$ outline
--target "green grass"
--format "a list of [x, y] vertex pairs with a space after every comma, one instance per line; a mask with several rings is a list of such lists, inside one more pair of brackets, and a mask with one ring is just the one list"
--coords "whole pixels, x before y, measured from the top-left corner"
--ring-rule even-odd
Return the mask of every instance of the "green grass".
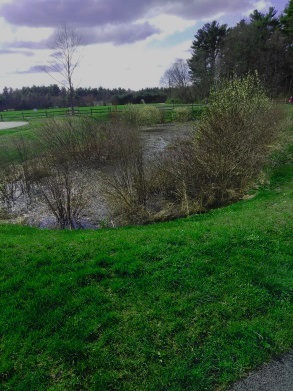
[[18, 139], [22, 138], [25, 140], [33, 140], [37, 138], [39, 130], [43, 123], [44, 123], [45, 119], [33, 119], [26, 125], [14, 128], [0, 130], [0, 165], [15, 162], [19, 159], [19, 153], [18, 155], [16, 144]]
[[271, 184], [259, 191], [256, 197], [209, 213], [171, 222], [146, 226], [115, 229], [72, 231], [42, 230], [14, 225], [0, 225], [0, 390], [72, 390], [183, 391], [222, 390], [233, 381], [272, 357], [287, 351], [293, 346], [292, 265], [292, 147], [275, 155], [271, 176]]

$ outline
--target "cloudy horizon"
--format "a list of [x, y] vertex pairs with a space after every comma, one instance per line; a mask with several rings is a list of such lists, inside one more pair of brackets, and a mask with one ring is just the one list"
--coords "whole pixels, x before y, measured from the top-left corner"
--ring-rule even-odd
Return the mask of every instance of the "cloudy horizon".
[[178, 58], [190, 58], [190, 48], [197, 30], [206, 23], [215, 20], [221, 24], [225, 23], [232, 27], [256, 9], [266, 13], [271, 5], [281, 14], [289, 0], [218, 0], [215, 4], [214, 0], [126, 0], [122, 2], [118, 0], [62, 0], [0, 0], [0, 27], [1, 31], [0, 46], [0, 92], [5, 86], [15, 88], [36, 85], [48, 85], [56, 83], [49, 75], [41, 71], [41, 67], [47, 64], [50, 54], [48, 43], [56, 29], [63, 25], [73, 26], [81, 33], [85, 44], [82, 61], [75, 74], [75, 87], [129, 88], [133, 90], [149, 87], [157, 87], [165, 70]]

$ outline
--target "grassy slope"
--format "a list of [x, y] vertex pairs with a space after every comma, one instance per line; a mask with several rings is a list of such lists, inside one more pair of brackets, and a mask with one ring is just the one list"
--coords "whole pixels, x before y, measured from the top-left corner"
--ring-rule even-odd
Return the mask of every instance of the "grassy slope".
[[261, 191], [255, 198], [203, 215], [161, 224], [139, 227], [131, 227], [114, 230], [62, 232], [7, 225], [0, 225], [0, 388], [4, 390], [186, 390], [196, 391], [221, 389], [250, 369], [293, 346], [292, 326], [293, 322], [292, 289], [293, 284], [292, 261], [292, 166], [288, 165], [288, 152], [283, 155], [282, 165], [274, 170], [270, 187]]
[[36, 119], [31, 121], [26, 125], [14, 128], [8, 129], [4, 129], [0, 130], [0, 165], [6, 162], [15, 162], [19, 158], [18, 154], [16, 150], [16, 142], [20, 137], [24, 140], [32, 140], [37, 137], [37, 133], [43, 122], [43, 120]]

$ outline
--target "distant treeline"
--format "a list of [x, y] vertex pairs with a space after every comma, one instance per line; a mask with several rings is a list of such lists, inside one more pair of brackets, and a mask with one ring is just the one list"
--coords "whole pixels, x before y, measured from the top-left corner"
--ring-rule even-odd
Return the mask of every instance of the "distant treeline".
[[[48, 86], [41, 86], [23, 87], [20, 89], [14, 89], [5, 87], [0, 95], [0, 111], [12, 109], [16, 110], [39, 109], [46, 109], [54, 107], [68, 107], [68, 100], [67, 91], [65, 87], [60, 87], [56, 84]], [[161, 103], [166, 101], [168, 97], [168, 90], [165, 88], [148, 88], [137, 91], [127, 90], [122, 88], [108, 89], [102, 87], [96, 88], [84, 88], [80, 87], [75, 90], [75, 106], [92, 106], [95, 104], [111, 104], [115, 105], [133, 103], [140, 103], [143, 101], [146, 103]]]

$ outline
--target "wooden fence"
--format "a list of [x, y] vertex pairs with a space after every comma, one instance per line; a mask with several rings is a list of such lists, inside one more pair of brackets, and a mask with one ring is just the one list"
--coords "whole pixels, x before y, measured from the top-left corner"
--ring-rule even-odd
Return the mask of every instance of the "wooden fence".
[[[0, 121], [28, 121], [32, 119], [45, 118], [51, 118], [74, 115], [79, 116], [89, 116], [101, 119], [107, 119], [111, 117], [114, 113], [122, 112], [128, 106], [118, 108], [114, 106], [106, 106], [108, 107], [90, 108], [76, 108], [72, 114], [71, 109], [56, 109], [28, 111], [8, 111], [0, 113]], [[185, 107], [190, 108], [191, 118], [198, 118], [201, 114], [203, 109], [202, 105], [195, 104], [185, 105], [165, 105], [153, 105], [160, 110], [161, 114], [161, 118], [162, 122], [169, 122], [173, 120], [176, 112], [176, 109]]]

